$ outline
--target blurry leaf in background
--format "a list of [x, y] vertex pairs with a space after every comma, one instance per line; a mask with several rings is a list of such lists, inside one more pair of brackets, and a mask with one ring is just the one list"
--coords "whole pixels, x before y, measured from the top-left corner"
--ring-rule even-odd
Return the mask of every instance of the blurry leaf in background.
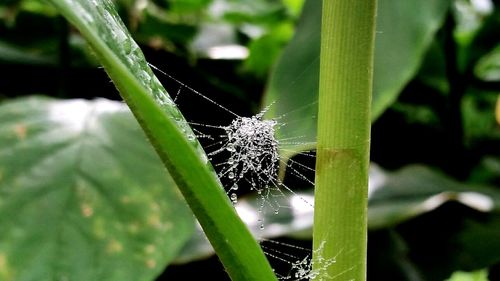
[[25, 49], [19, 46], [15, 46], [11, 44], [0, 40], [0, 61], [5, 63], [28, 64], [56, 65], [57, 61], [53, 54], [40, 54], [40, 50], [32, 49]]
[[279, 24], [268, 30], [268, 32], [252, 41], [249, 46], [249, 57], [245, 60], [244, 65], [245, 70], [249, 71], [258, 76], [263, 77], [267, 75], [269, 70], [281, 51], [285, 43], [293, 36], [294, 28], [288, 21], [287, 23]]
[[448, 279], [445, 281], [488, 281], [487, 274], [488, 273], [484, 270], [478, 270], [480, 271], [470, 272], [456, 272]]
[[[58, 41], [61, 29], [60, 28], [61, 21], [54, 15], [48, 15], [36, 9], [26, 9], [25, 5], [21, 5], [22, 1], [19, 6], [15, 6], [7, 10], [2, 14], [0, 14], [0, 60], [11, 63], [32, 64], [54, 64], [58, 55]], [[29, 3], [32, 1], [25, 1]]]
[[[406, 167], [394, 172], [387, 172], [372, 162], [369, 177], [370, 186], [369, 197], [368, 224], [370, 231], [379, 231], [385, 229], [391, 229], [403, 223], [410, 223], [415, 218], [435, 211], [445, 205], [451, 203], [458, 203], [465, 208], [496, 217], [500, 214], [500, 192], [494, 188], [470, 185], [458, 182], [434, 171], [428, 167], [416, 165]], [[249, 228], [259, 236], [268, 239], [283, 236], [305, 239], [311, 238], [313, 215], [313, 209], [303, 200], [313, 204], [313, 190], [291, 194], [279, 199], [279, 206], [287, 206], [276, 215], [272, 212], [261, 211], [261, 198], [257, 196], [248, 196], [239, 200], [236, 205], [236, 209]], [[199, 228], [198, 231], [176, 259], [179, 264], [205, 257], [213, 252]], [[488, 222], [480, 221], [476, 222], [470, 221], [472, 227], [469, 227], [464, 237], [470, 237], [480, 232], [487, 236]], [[491, 251], [486, 263], [500, 259], [500, 251]], [[261, 230], [258, 217], [267, 223], [265, 229]], [[488, 240], [491, 247], [500, 247], [500, 243]], [[469, 239], [466, 247], [473, 247]], [[471, 252], [475, 251], [470, 248]]]
[[496, 102], [497, 98], [494, 92], [490, 94], [483, 92], [479, 92], [469, 91], [464, 97], [462, 102], [463, 122], [465, 138], [469, 145], [479, 146], [486, 141], [496, 141], [500, 143], [500, 128], [495, 120]]
[[422, 58], [422, 63], [418, 72], [415, 78], [416, 80], [433, 89], [437, 90], [437, 94], [446, 95], [449, 91], [449, 85], [448, 80], [446, 76], [446, 56], [444, 48], [443, 49], [439, 41], [440, 40], [435, 40], [429, 47], [426, 53]]
[[224, 23], [203, 24], [199, 29], [193, 40], [190, 44], [190, 48], [197, 56], [197, 57], [213, 59], [225, 58], [226, 53], [219, 54], [214, 54], [213, 50], [217, 50], [217, 48], [223, 48], [229, 46], [237, 46], [244, 49], [244, 51], [241, 56], [235, 58], [238, 59], [243, 59], [247, 57], [248, 53], [245, 47], [238, 43], [236, 30], [231, 25]]
[[305, 1], [306, 0], [284, 0], [282, 1], [287, 8], [289, 12], [293, 15], [298, 17], [300, 13], [302, 10], [303, 5]]
[[[295, 16], [292, 10], [300, 9], [302, 0], [285, 3], [270, 1], [238, 1], [216, 0], [172, 1], [161, 0], [136, 4], [122, 0], [121, 2], [130, 12], [130, 25], [135, 38], [140, 42], [156, 49], [163, 49], [181, 55], [193, 56], [198, 58], [243, 60], [247, 58], [250, 50], [251, 57], [246, 65], [245, 70], [261, 77], [267, 74], [274, 59], [293, 33], [293, 23]], [[217, 54], [213, 54], [216, 47]], [[236, 46], [241, 50], [235, 50]]]
[[[207, 20], [200, 25], [199, 32], [192, 47], [199, 56], [214, 59], [235, 59], [244, 60], [244, 70], [262, 78], [267, 75], [272, 64], [284, 45], [292, 36], [295, 16], [288, 13], [284, 3], [269, 1], [234, 1], [218, 0], [212, 2], [207, 11]], [[242, 49], [239, 56], [229, 53], [235, 52], [234, 45]], [[211, 55], [214, 48], [219, 48], [220, 52], [216, 55]], [[300, 6], [298, 2], [290, 5]], [[226, 50], [228, 54], [220, 54]], [[233, 49], [228, 47], [233, 45]], [[222, 47], [227, 47], [224, 51]]]
[[479, 163], [471, 172], [468, 181], [474, 183], [474, 182], [479, 183], [485, 183], [490, 184], [494, 186], [500, 186], [500, 156], [487, 155], [480, 159]]
[[[498, 36], [498, 30], [500, 30], [500, 10], [497, 6], [497, 8], [484, 14], [476, 30], [470, 34], [466, 40], [462, 41], [459, 35], [455, 35], [456, 41], [459, 45], [458, 53], [459, 71], [464, 72], [468, 71], [484, 56], [491, 52], [500, 45], [500, 39]], [[489, 0], [485, 0], [483, 1], [471, 1], [474, 2], [489, 2]]]
[[474, 69], [474, 74], [480, 79], [487, 81], [500, 81], [500, 43], [498, 46], [479, 60]]
[[[70, 63], [72, 67], [85, 66], [96, 66], [95, 59], [87, 44], [78, 33], [70, 32], [66, 21], [58, 15], [56, 11], [51, 5], [47, 5], [37, 0], [24, 0], [10, 6], [4, 6], [5, 10], [3, 14], [0, 11], [0, 62], [3, 63], [16, 65], [38, 65], [42, 66], [56, 67], [60, 64], [61, 54], [61, 43], [67, 41], [69, 48]], [[2, 3], [0, 9], [6, 4]]]
[[57, 15], [56, 11], [51, 5], [46, 5], [43, 1], [35, 0], [5, 0], [0, 3], [0, 18], [13, 25], [16, 23], [16, 16], [21, 12], [26, 11], [30, 13], [42, 15], [49, 17], [53, 17]]
[[250, 23], [263, 25], [277, 23], [286, 18], [286, 11], [283, 5], [280, 1], [252, 0], [239, 1], [221, 0], [217, 0], [212, 7], [212, 15], [221, 15], [224, 20], [230, 23], [237, 24]]
[[396, 172], [390, 173], [379, 171], [377, 166], [371, 168], [370, 175], [369, 210], [368, 216], [369, 226], [372, 229], [383, 228], [392, 226], [422, 214], [432, 211], [447, 202], [455, 201], [476, 210], [483, 212], [500, 212], [500, 192], [493, 188], [489, 188], [469, 185], [455, 181], [424, 166], [413, 165], [404, 168]]
[[149, 4], [146, 9], [144, 9], [141, 15], [141, 21], [134, 33], [135, 38], [141, 42], [146, 43], [155, 47], [159, 47], [159, 41], [161, 41], [161, 46], [170, 51], [177, 51], [177, 48], [182, 48], [182, 46], [186, 46], [194, 37], [197, 31], [196, 25], [186, 22], [173, 20], [169, 17], [170, 13], [156, 6]]
[[206, 8], [213, 0], [187, 0], [189, 1], [183, 0], [156, 0], [156, 2], [160, 4], [160, 6], [162, 2], [164, 5], [168, 5], [171, 11], [177, 13], [182, 14], [192, 12], [198, 12]]
[[445, 16], [449, 9], [452, 1], [394, 1], [384, 0], [378, 2], [377, 30], [375, 51], [372, 114], [372, 119], [379, 117], [395, 100], [405, 85], [413, 78], [420, 66], [424, 55], [431, 44], [438, 29], [442, 26]]
[[[398, 1], [382, 0], [378, 2], [377, 31], [375, 53], [374, 86], [372, 109], [372, 118], [376, 119], [389, 106], [393, 103], [403, 88], [414, 75], [420, 66], [423, 56], [431, 44], [435, 34], [442, 24], [445, 16], [450, 6], [451, 0], [441, 1]], [[316, 100], [318, 91], [317, 84], [319, 72], [319, 33], [321, 6], [319, 1], [306, 1], [301, 19], [296, 30], [295, 36], [285, 49], [275, 68], [270, 80], [266, 94], [264, 104], [280, 101], [269, 110], [268, 117], [273, 118], [304, 106], [313, 104]], [[312, 106], [307, 110], [303, 110], [303, 117], [301, 122], [294, 121], [292, 125], [282, 127], [277, 131], [278, 136], [297, 135], [305, 135], [303, 142], [310, 143], [315, 141], [316, 129], [315, 120], [310, 117], [315, 115], [316, 107]], [[288, 148], [298, 151], [305, 148], [302, 145]], [[290, 123], [286, 116], [281, 120], [285, 123]]]
[[[316, 116], [316, 103], [318, 93], [320, 38], [321, 14], [321, 1], [306, 0], [303, 8], [301, 17], [295, 30], [295, 35], [286, 47], [277, 62], [270, 76], [263, 102], [266, 106], [274, 103], [266, 113], [266, 118], [273, 118], [280, 117], [280, 122], [287, 125], [278, 127], [276, 131], [277, 139], [283, 139], [289, 137], [304, 136], [299, 140], [305, 144], [295, 145], [279, 145], [284, 150], [304, 150], [311, 149], [316, 139], [316, 119], [312, 116]], [[300, 116], [296, 116], [291, 121], [286, 114], [295, 110], [299, 111]]]
[[172, 1], [164, 0], [144, 1], [116, 0], [122, 18], [137, 42], [143, 45], [147, 45], [154, 49], [160, 49], [183, 56], [188, 52], [188, 47], [203, 22], [207, 21], [206, 9], [212, 1], [208, 0]]
[[[313, 218], [313, 208], [303, 201], [314, 202], [312, 190], [307, 191], [289, 195], [278, 198], [276, 202], [282, 206], [287, 206], [275, 214], [274, 210], [266, 210], [262, 211], [261, 203], [263, 199], [257, 196], [248, 196], [239, 201], [234, 207], [249, 229], [251, 230], [255, 237], [261, 240], [274, 239], [285, 236], [300, 239], [311, 239], [311, 235]], [[214, 250], [204, 234], [202, 229], [198, 226], [194, 234], [173, 262], [175, 264], [182, 264], [202, 259], [214, 254]], [[265, 222], [265, 228], [261, 228], [262, 222]]]
[[[394, 172], [379, 174], [378, 180], [371, 173], [370, 180], [370, 196], [368, 218], [370, 230], [378, 232], [388, 229], [396, 230], [402, 240], [407, 253], [403, 258], [410, 262], [406, 278], [397, 280], [415, 280], [440, 281], [450, 276], [452, 272], [459, 270], [474, 270], [492, 266], [500, 261], [500, 241], [492, 237], [498, 237], [500, 213], [500, 191], [493, 186], [489, 187], [470, 184], [456, 181], [427, 167], [413, 165]], [[385, 248], [374, 244], [377, 240], [372, 240], [372, 251], [385, 251]], [[386, 268], [390, 269], [389, 260], [379, 261], [378, 264], [385, 264]], [[412, 278], [415, 268], [419, 274], [420, 278]]]
[[484, 23], [485, 18], [491, 14], [493, 10], [493, 2], [490, 0], [454, 0], [453, 5], [453, 10], [456, 23], [454, 34], [456, 40], [458, 44], [465, 46], [469, 44], [477, 32]]
[[460, 261], [462, 264], [462, 268], [466, 270], [474, 270], [483, 267], [487, 267], [500, 262], [500, 243], [497, 242], [500, 235], [500, 216], [498, 210], [495, 216], [492, 217], [483, 221], [474, 221], [470, 219], [466, 220], [463, 230], [458, 235], [458, 243], [461, 247], [463, 255]]
[[178, 193], [173, 181], [169, 176], [127, 107], [122, 103], [101, 99], [92, 101], [78, 100], [62, 101], [39, 97], [31, 97], [4, 102], [0, 107], [0, 245], [0, 280], [150, 280], [160, 273], [191, 235], [193, 227], [192, 215]]

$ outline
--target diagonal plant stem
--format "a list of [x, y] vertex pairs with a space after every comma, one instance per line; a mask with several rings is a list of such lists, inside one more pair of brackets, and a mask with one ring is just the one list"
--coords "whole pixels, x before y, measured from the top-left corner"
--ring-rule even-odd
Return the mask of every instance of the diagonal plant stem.
[[[367, 192], [370, 134], [370, 112], [375, 24], [376, 0], [324, 0], [322, 17], [318, 127], [315, 199], [315, 210], [313, 240], [314, 249], [318, 249], [323, 243], [322, 251], [314, 251], [313, 270], [320, 274], [313, 280], [324, 280], [328, 279], [361, 281], [366, 279], [367, 213]], [[336, 258], [336, 263], [324, 265], [324, 259]]]
[[266, 258], [258, 244], [236, 213], [201, 147], [187, 123], [148, 66], [142, 53], [120, 20], [110, 0], [49, 0], [53, 5], [74, 25], [89, 42], [106, 71], [113, 81], [147, 135], [160, 157], [179, 187], [187, 202], [196, 216], [231, 278], [236, 281], [258, 281], [277, 280]]

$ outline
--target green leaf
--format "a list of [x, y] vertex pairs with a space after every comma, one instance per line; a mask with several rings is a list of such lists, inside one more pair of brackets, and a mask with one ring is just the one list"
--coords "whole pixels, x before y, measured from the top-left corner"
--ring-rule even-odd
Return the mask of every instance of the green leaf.
[[417, 0], [407, 1], [397, 1], [383, 0], [379, 2], [377, 21], [377, 32], [375, 55], [374, 84], [372, 111], [372, 119], [379, 117], [395, 100], [405, 85], [411, 80], [418, 70], [426, 52], [431, 44], [435, 34], [442, 24], [452, 1], [448, 0], [442, 1], [421, 1]]
[[8, 43], [9, 42], [0, 41], [0, 61], [11, 63], [22, 64], [32, 64], [36, 65], [40, 64], [51, 65], [56, 65], [57, 61], [53, 55], [43, 55], [38, 53], [39, 50], [26, 50], [18, 46], [13, 45]]
[[236, 24], [252, 23], [262, 25], [270, 25], [283, 22], [283, 20], [287, 17], [284, 5], [279, 1], [252, 0], [254, 1], [219, 1], [217, 9], [212, 9], [211, 13], [213, 17], [217, 17], [218, 14], [222, 14], [224, 21]]
[[207, 6], [213, 1], [211, 0], [187, 0], [189, 1], [183, 0], [164, 0], [158, 2], [164, 2], [165, 5], [169, 5], [172, 12], [183, 13], [194, 12], [198, 12], [202, 10], [207, 8]]
[[189, 24], [181, 22], [176, 22], [169, 19], [170, 13], [153, 5], [149, 5], [141, 15], [141, 20], [134, 34], [136, 39], [146, 43], [150, 43], [147, 41], [157, 41], [161, 38], [163, 40], [162, 44], [168, 46], [174, 44], [181, 46], [186, 46], [189, 41], [193, 39], [197, 31], [197, 27], [193, 24]]
[[10, 101], [0, 106], [0, 248], [0, 280], [76, 280], [148, 280], [158, 275], [176, 254], [190, 236], [194, 226], [191, 213], [176, 190], [174, 182], [164, 170], [160, 160], [146, 140], [145, 136], [130, 112], [122, 103], [101, 99], [93, 101], [75, 100], [62, 101], [38, 97]]
[[[369, 194], [368, 223], [369, 230], [373, 232], [383, 229], [389, 229], [423, 215], [434, 211], [449, 202], [457, 202], [464, 206], [483, 213], [493, 215], [500, 213], [500, 192], [494, 188], [458, 182], [425, 166], [415, 165], [408, 166], [394, 172], [388, 172], [372, 162], [369, 174], [370, 189]], [[311, 238], [312, 232], [313, 210], [304, 200], [314, 205], [313, 190], [309, 189], [305, 191], [277, 198], [279, 206], [288, 206], [280, 210], [278, 216], [272, 212], [262, 212], [261, 198], [257, 196], [250, 196], [239, 200], [235, 207], [242, 216], [248, 227], [261, 237], [268, 239], [283, 236], [305, 239]], [[495, 235], [500, 228], [487, 227], [471, 221], [470, 225], [463, 234], [462, 240], [469, 254], [475, 254], [474, 260], [479, 261], [481, 252], [474, 243], [478, 239], [473, 239], [474, 235], [486, 239]], [[182, 263], [205, 257], [214, 252], [200, 233], [195, 233], [189, 242], [174, 262]], [[482, 254], [483, 258], [490, 262], [499, 257], [496, 250], [489, 255]], [[260, 222], [255, 218], [261, 218], [269, 226], [263, 230], [259, 230]], [[500, 245], [491, 243], [481, 247], [500, 247]], [[488, 263], [482, 262], [482, 266]]]
[[249, 56], [245, 61], [244, 66], [245, 70], [251, 72], [257, 76], [263, 76], [267, 75], [272, 64], [276, 59], [283, 46], [291, 37], [293, 33], [292, 25], [288, 23], [284, 23], [275, 26], [269, 29], [268, 33], [250, 42], [249, 47]]
[[277, 280], [260, 247], [237, 215], [207, 157], [189, 126], [159, 81], [153, 74], [137, 44], [133, 40], [115, 10], [110, 0], [102, 0], [96, 3], [84, 0], [50, 0], [54, 5], [82, 34], [90, 43], [100, 61], [127, 103], [175, 181], [194, 214], [195, 214], [229, 274], [233, 280]]
[[[372, 108], [372, 119], [379, 117], [396, 99], [403, 88], [417, 72], [426, 51], [430, 45], [435, 34], [441, 25], [449, 8], [451, 0], [435, 1], [425, 1], [413, 0], [401, 1], [379, 0], [378, 4], [376, 45], [375, 50], [374, 81]], [[304, 5], [303, 14], [297, 27], [295, 36], [285, 49], [270, 78], [264, 101], [265, 106], [277, 100], [277, 102], [266, 115], [271, 118], [285, 115], [279, 120], [288, 125], [280, 128], [278, 132], [279, 137], [290, 136], [304, 136], [299, 142], [309, 144], [315, 141], [316, 131], [316, 123], [315, 118], [317, 109], [314, 103], [317, 101], [319, 68], [320, 17], [321, 11], [321, 2], [309, 0]], [[310, 149], [312, 145], [297, 144], [286, 148], [295, 150]], [[300, 108], [300, 112], [293, 114], [286, 114]]]
[[316, 120], [315, 116], [317, 112], [316, 103], [318, 93], [321, 13], [321, 2], [308, 0], [304, 4], [302, 15], [297, 26], [293, 39], [285, 49], [270, 77], [270, 81], [264, 97], [264, 105], [273, 104], [266, 113], [266, 118], [280, 118], [280, 122], [286, 126], [277, 127], [276, 134], [277, 139], [284, 139], [293, 137], [304, 136], [299, 139], [302, 144], [281, 144], [282, 154], [287, 157], [285, 151], [299, 151], [313, 148], [316, 140]]
[[482, 24], [477, 31], [473, 33], [473, 36], [464, 43], [461, 50], [460, 57], [460, 65], [463, 71], [467, 71], [471, 68], [483, 57], [494, 50], [500, 44], [500, 40], [497, 35], [500, 27], [500, 9], [496, 8], [489, 15], [485, 16]]
[[[495, 216], [491, 216], [488, 220], [480, 221], [467, 220], [463, 231], [458, 236], [458, 245], [460, 246], [465, 257], [461, 261], [467, 265], [464, 269], [470, 270], [489, 266], [500, 262], [500, 242], [495, 238], [500, 236], [500, 214], [498, 211]], [[490, 241], [486, 243], [483, 241]]]
[[392, 173], [383, 172], [380, 168], [372, 167], [370, 180], [371, 180], [371, 188], [369, 198], [369, 207], [368, 220], [370, 229], [378, 229], [396, 225], [402, 222], [428, 212], [433, 211], [447, 202], [455, 201], [481, 212], [485, 212], [500, 211], [500, 194], [496, 189], [478, 186], [473, 186], [455, 181], [426, 167], [417, 165], [412, 165]]
[[470, 147], [484, 147], [487, 140], [493, 143], [499, 141], [500, 141], [500, 130], [498, 129], [498, 125], [496, 121], [493, 117], [497, 101], [497, 94], [494, 92], [483, 92], [471, 89], [465, 94], [462, 100], [462, 110], [464, 131], [465, 139]]
[[448, 279], [445, 281], [488, 281], [488, 275], [486, 270], [478, 270], [480, 271], [468, 272], [461, 272], [463, 271], [456, 272]]
[[500, 81], [500, 43], [498, 46], [479, 60], [474, 69], [474, 72], [476, 76], [485, 81]]

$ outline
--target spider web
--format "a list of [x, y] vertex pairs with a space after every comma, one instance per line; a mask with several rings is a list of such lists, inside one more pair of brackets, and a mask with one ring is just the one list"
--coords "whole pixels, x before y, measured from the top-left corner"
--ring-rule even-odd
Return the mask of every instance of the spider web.
[[[280, 150], [283, 145], [307, 144], [300, 142], [300, 137], [295, 136], [277, 139], [275, 132], [287, 124], [279, 122], [286, 114], [269, 120], [264, 118], [265, 113], [274, 105], [269, 105], [260, 112], [252, 116], [241, 116], [171, 76], [165, 72], [150, 64], [153, 68], [180, 85], [173, 100], [177, 103], [183, 93], [189, 93], [202, 99], [220, 110], [227, 112], [233, 120], [224, 125], [206, 124], [201, 122], [187, 121], [200, 141], [204, 139], [210, 141], [204, 148], [225, 188], [228, 195], [232, 202], [236, 203], [238, 199], [238, 191], [242, 182], [250, 191], [257, 192], [262, 202], [262, 212], [266, 206], [270, 208], [277, 214], [281, 208], [285, 208], [288, 206], [282, 206], [277, 198], [286, 196], [285, 192], [296, 195], [294, 191], [289, 187], [279, 175], [280, 167], [284, 167], [294, 176], [309, 186], [314, 186], [314, 182], [303, 172], [314, 173], [314, 168], [293, 159], [281, 159]], [[303, 152], [297, 154], [314, 159], [314, 152]], [[206, 129], [215, 129], [219, 132], [207, 132]], [[312, 207], [312, 203], [305, 201]]]
[[[249, 116], [241, 116], [224, 106], [178, 80], [167, 73], [150, 64], [150, 66], [179, 85], [173, 99], [177, 104], [183, 95], [190, 94], [202, 99], [217, 109], [225, 112], [230, 115], [231, 121], [225, 124], [207, 124], [203, 122], [187, 121], [204, 147], [207, 155], [214, 167], [230, 199], [235, 206], [238, 202], [239, 194], [243, 188], [248, 192], [255, 192], [259, 201], [259, 227], [262, 232], [265, 228], [264, 214], [269, 210], [278, 215], [281, 208], [292, 208], [282, 204], [283, 199], [290, 195], [300, 198], [306, 205], [313, 209], [313, 204], [295, 193], [284, 179], [293, 175], [304, 186], [315, 186], [311, 176], [314, 172], [314, 166], [292, 158], [283, 160], [280, 154], [282, 146], [308, 144], [301, 141], [301, 136], [291, 136], [278, 139], [275, 132], [288, 124], [280, 122], [287, 114], [300, 113], [301, 108], [272, 119], [264, 119], [265, 115], [274, 104], [270, 104], [257, 114]], [[317, 264], [313, 270], [312, 250], [290, 244], [260, 238], [262, 248], [269, 259], [284, 263], [289, 267], [287, 274], [276, 274], [280, 280], [323, 280], [323, 276], [329, 266], [335, 263], [335, 258], [320, 258], [315, 260]], [[314, 151], [296, 153], [299, 157], [306, 158], [309, 163], [314, 163], [315, 155]], [[274, 247], [267, 246], [268, 244], [277, 245], [288, 250], [278, 250]], [[286, 166], [287, 176], [279, 171]], [[323, 244], [314, 252], [321, 254]], [[289, 254], [290, 249], [300, 253]], [[316, 106], [316, 102], [303, 107]]]

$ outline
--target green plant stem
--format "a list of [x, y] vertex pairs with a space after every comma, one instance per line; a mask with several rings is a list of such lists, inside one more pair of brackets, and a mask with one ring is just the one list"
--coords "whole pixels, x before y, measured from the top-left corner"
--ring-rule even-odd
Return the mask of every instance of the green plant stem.
[[[313, 258], [313, 270], [321, 273], [315, 280], [325, 280], [326, 275], [338, 280], [366, 280], [367, 214], [367, 192], [370, 136], [370, 107], [371, 101], [375, 24], [376, 0], [323, 0], [323, 7], [321, 40], [319, 104], [315, 198], [315, 210], [313, 240], [315, 250], [324, 242], [322, 251], [315, 251]], [[335, 257], [337, 261], [322, 272], [321, 258], [329, 259]]]
[[[154, 94], [166, 92], [153, 75], [137, 45], [128, 33], [109, 0], [100, 0], [95, 4], [87, 0], [50, 0], [54, 5], [82, 34], [89, 42], [103, 66], [145, 132], [184, 196], [191, 209], [196, 216], [232, 280], [239, 281], [260, 281], [277, 280], [266, 258], [257, 242], [236, 213], [200, 145], [197, 141], [188, 139], [186, 133], [193, 133], [186, 127], [187, 123], [174, 105], [166, 103], [162, 106]], [[114, 41], [119, 35], [122, 42]], [[143, 84], [145, 79], [154, 83]], [[130, 59], [134, 61], [127, 64]]]

